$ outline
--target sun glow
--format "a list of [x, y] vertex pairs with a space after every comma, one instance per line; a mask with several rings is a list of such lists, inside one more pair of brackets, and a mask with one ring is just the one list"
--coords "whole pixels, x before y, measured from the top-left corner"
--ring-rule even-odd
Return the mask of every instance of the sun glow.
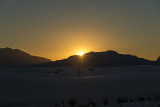
[[79, 52], [76, 54], [81, 56], [85, 54], [84, 52]]

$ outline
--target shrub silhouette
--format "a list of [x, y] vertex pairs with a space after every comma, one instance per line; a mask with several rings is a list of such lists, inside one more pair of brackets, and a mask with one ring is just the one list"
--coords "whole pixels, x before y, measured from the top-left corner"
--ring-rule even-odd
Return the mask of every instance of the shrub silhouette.
[[156, 101], [159, 101], [160, 99], [160, 97], [155, 97]]
[[77, 107], [88, 107], [88, 106], [84, 104], [81, 104]]
[[151, 101], [153, 100], [149, 97], [147, 97], [148, 102], [149, 101]]
[[133, 98], [130, 98], [130, 102], [132, 102], [137, 99]]
[[64, 101], [62, 101], [62, 107], [65, 107]]
[[160, 100], [159, 97], [155, 97], [151, 99], [151, 101], [156, 102], [158, 102]]
[[130, 102], [133, 102], [133, 99], [130, 99]]
[[104, 98], [103, 103], [104, 105], [108, 105], [108, 101], [105, 99]]
[[55, 107], [59, 107], [58, 106], [57, 102], [55, 105], [54, 103]]
[[149, 101], [158, 102], [160, 99], [160, 97], [147, 97], [148, 102]]
[[127, 99], [121, 98], [117, 98], [117, 103], [127, 103], [129, 101]]
[[70, 101], [69, 99], [68, 105], [71, 105], [69, 106], [73, 107], [75, 107], [73, 106], [77, 104], [76, 100], [72, 99]]
[[145, 98], [143, 97], [139, 97], [138, 101], [143, 102], [144, 102]]
[[90, 100], [87, 102], [94, 107], [96, 107], [96, 102], [94, 102]]

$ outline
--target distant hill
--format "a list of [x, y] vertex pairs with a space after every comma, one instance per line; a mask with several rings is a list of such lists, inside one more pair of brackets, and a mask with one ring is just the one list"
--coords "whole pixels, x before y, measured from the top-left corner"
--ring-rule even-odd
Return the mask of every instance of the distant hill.
[[69, 58], [61, 60], [54, 61], [47, 63], [42, 64], [39, 66], [126, 66], [143, 65], [151, 65], [155, 63], [155, 61], [151, 61], [143, 58], [139, 58], [136, 56], [131, 55], [127, 54], [120, 54], [115, 51], [109, 50], [110, 51], [102, 52], [91, 52], [87, 53], [82, 56], [76, 55], [70, 56]]
[[156, 65], [160, 65], [160, 55], [156, 61]]
[[156, 61], [160, 62], [160, 55]]
[[38, 65], [36, 64], [51, 62], [51, 60], [50, 59], [42, 58], [44, 57], [33, 56], [29, 54], [18, 49], [4, 48], [0, 48], [0, 66], [23, 66]]

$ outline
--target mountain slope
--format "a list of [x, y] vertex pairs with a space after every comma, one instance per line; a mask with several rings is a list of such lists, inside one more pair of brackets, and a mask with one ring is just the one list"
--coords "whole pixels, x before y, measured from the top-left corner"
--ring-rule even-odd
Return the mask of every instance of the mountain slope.
[[159, 62], [160, 62], [160, 55], [156, 61]]
[[150, 64], [154, 64], [154, 61], [146, 60], [148, 59], [139, 58], [136, 56], [131, 55], [127, 54], [120, 54], [114, 51], [110, 50], [111, 51], [101, 52], [91, 52], [87, 53], [82, 56], [77, 55], [71, 56], [69, 58], [61, 60], [51, 62], [39, 65], [42, 66], [124, 66], [141, 65]]
[[36, 65], [42, 63], [46, 63], [52, 61], [50, 60], [42, 57], [34, 56], [33, 56], [29, 54], [18, 49], [4, 48], [0, 48], [0, 66], [23, 66]]
[[160, 65], [160, 55], [156, 61], [156, 65]]

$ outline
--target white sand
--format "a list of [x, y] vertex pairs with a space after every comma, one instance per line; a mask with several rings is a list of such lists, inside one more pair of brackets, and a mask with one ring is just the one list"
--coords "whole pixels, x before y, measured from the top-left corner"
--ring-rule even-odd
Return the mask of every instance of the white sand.
[[[133, 97], [137, 98], [140, 96], [146, 97], [148, 96], [153, 97], [160, 96], [160, 66], [133, 66], [129, 67], [111, 67], [107, 68], [103, 67], [86, 67], [80, 68], [74, 67], [44, 68], [39, 67], [21, 68], [0, 68], [0, 106], [7, 105], [18, 105], [23, 106], [20, 104], [29, 104], [33, 105], [35, 103], [45, 104], [49, 102], [57, 103], [61, 103], [62, 100], [67, 101], [70, 99], [75, 99], [81, 103], [85, 103], [90, 99], [94, 100], [98, 102], [102, 102], [105, 97], [112, 102], [110, 103], [111, 107], [118, 107], [121, 105], [115, 103], [116, 101], [112, 101], [115, 99], [118, 97], [128, 98]], [[130, 104], [130, 103], [123, 104], [123, 107], [134, 107], [138, 107], [144, 106], [139, 102]], [[154, 106], [156, 107], [158, 103], [148, 102], [148, 101], [144, 104]], [[97, 107], [101, 107], [103, 105], [101, 104]]]

